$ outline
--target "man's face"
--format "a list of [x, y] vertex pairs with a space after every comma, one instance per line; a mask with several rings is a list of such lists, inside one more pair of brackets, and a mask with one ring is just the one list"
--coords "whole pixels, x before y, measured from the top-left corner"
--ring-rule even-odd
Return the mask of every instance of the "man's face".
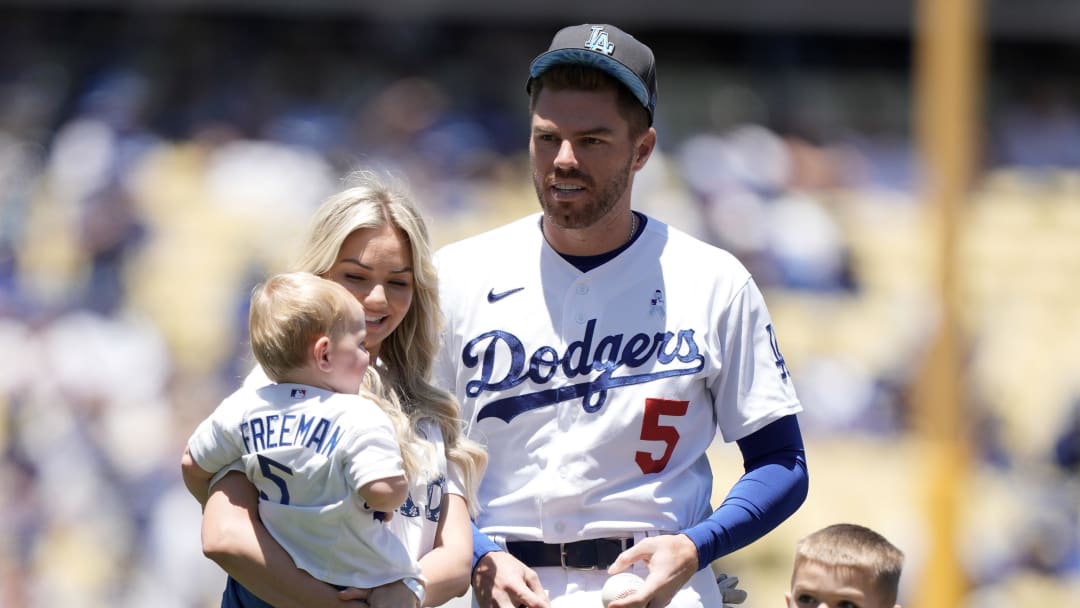
[[590, 227], [604, 216], [622, 199], [628, 202], [631, 175], [644, 161], [636, 164], [635, 145], [630, 139], [628, 122], [619, 114], [614, 88], [591, 91], [543, 89], [539, 94], [532, 117], [530, 149], [534, 186], [546, 218], [561, 228], [578, 229]]

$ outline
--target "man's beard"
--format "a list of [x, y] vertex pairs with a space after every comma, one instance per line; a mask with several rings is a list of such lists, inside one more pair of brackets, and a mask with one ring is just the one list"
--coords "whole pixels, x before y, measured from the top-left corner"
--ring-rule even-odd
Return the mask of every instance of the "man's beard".
[[545, 196], [550, 190], [545, 185], [545, 176], [540, 176], [534, 173], [534, 187], [545, 218], [561, 228], [570, 229], [583, 229], [592, 226], [609, 212], [627, 189], [631, 173], [632, 159], [628, 159], [626, 165], [598, 189], [590, 177], [575, 169], [567, 171], [555, 169], [555, 181], [572, 180], [584, 183], [592, 194], [584, 200], [580, 207], [563, 204], [551, 201]]

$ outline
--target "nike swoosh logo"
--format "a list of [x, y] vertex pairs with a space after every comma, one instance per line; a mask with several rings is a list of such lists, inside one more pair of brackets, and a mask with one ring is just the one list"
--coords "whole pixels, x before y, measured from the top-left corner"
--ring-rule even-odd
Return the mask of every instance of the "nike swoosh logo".
[[498, 301], [512, 294], [523, 290], [525, 287], [519, 287], [496, 293], [492, 288], [487, 295], [487, 300], [490, 304]]

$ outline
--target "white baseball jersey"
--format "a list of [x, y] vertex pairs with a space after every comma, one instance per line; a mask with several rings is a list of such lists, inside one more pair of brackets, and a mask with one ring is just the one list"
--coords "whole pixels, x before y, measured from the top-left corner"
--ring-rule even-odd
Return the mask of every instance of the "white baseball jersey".
[[[433, 469], [438, 475], [433, 479], [410, 479], [409, 496], [389, 523], [389, 528], [405, 545], [410, 555], [420, 558], [434, 548], [443, 497], [450, 494], [464, 496], [463, 474], [459, 466], [448, 463], [442, 431], [437, 423], [430, 419], [421, 419], [417, 424], [417, 433], [419, 437], [431, 442], [435, 448], [433, 452], [437, 460]], [[260, 367], [256, 365], [242, 383], [250, 391], [272, 383]], [[235, 463], [227, 469], [243, 471], [242, 463]], [[215, 476], [214, 482], [220, 477]]]
[[441, 296], [447, 322], [435, 379], [459, 398], [470, 436], [487, 446], [491, 457], [480, 490], [481, 513], [477, 523], [485, 533], [516, 539], [561, 542], [647, 531], [678, 531], [699, 522], [711, 512], [712, 473], [705, 454], [718, 428], [727, 442], [736, 440], [801, 409], [779, 350], [765, 302], [746, 269], [733, 256], [650, 217], [635, 242], [615, 258], [585, 273], [578, 270], [545, 243], [537, 214], [444, 248], [438, 254]]
[[219, 471], [240, 458], [247, 476], [260, 492], [259, 513], [263, 524], [300, 567], [322, 581], [338, 585], [368, 588], [421, 573], [418, 564], [401, 540], [364, 503], [357, 490], [371, 481], [403, 474], [402, 461], [392, 423], [379, 407], [364, 397], [333, 392], [306, 385], [284, 383], [255, 387], [246, 384], [227, 398], [195, 431], [188, 443], [192, 459], [206, 471]]
[[400, 507], [389, 524], [391, 531], [404, 543], [410, 554], [419, 558], [431, 550], [434, 546], [443, 497], [450, 494], [464, 496], [463, 476], [459, 466], [453, 465], [448, 466], [443, 436], [440, 428], [434, 420], [424, 419], [418, 425], [417, 431], [420, 436], [434, 444], [438, 460], [438, 478], [431, 480], [410, 481], [410, 494], [404, 505]]

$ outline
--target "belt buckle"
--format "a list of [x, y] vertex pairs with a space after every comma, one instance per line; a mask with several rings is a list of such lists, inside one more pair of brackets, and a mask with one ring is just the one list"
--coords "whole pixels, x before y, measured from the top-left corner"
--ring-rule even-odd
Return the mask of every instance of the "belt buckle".
[[563, 569], [571, 569], [579, 571], [589, 571], [598, 570], [598, 566], [594, 564], [587, 566], [573, 566], [566, 563], [566, 543], [559, 543], [560, 559], [560, 564]]

